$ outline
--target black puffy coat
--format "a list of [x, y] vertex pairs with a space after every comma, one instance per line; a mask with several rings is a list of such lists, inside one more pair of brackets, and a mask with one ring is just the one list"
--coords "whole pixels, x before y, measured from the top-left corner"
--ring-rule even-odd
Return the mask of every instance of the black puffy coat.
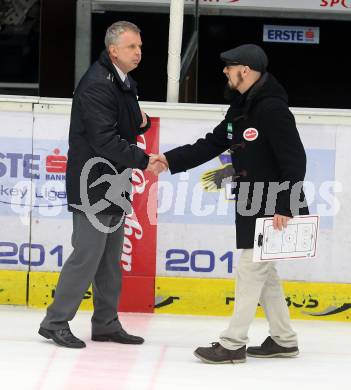
[[[242, 96], [233, 100], [224, 120], [210, 133], [192, 145], [181, 146], [165, 153], [172, 174], [187, 170], [202, 164], [221, 154], [227, 149], [231, 150], [233, 167], [235, 172], [233, 176], [236, 181], [236, 235], [238, 248], [253, 248], [256, 217], [271, 216], [276, 213], [287, 216], [308, 214], [308, 209], [306, 204], [302, 187], [306, 169], [306, 155], [296, 127], [295, 120], [288, 106], [287, 95], [283, 88], [272, 75], [266, 73]], [[300, 183], [297, 197], [303, 206], [296, 211], [290, 203], [290, 196], [295, 183]], [[279, 184], [286, 182], [285, 190], [279, 192], [276, 198], [268, 191], [269, 183], [273, 182]], [[254, 201], [253, 190], [255, 185], [262, 186], [262, 197], [259, 197], [259, 204]], [[243, 215], [237, 210], [248, 209], [252, 208], [256, 212], [252, 215]], [[267, 200], [273, 200], [273, 209], [266, 210]], [[244, 190], [245, 186], [250, 188], [246, 194]]]
[[[137, 168], [144, 169], [148, 166], [149, 157], [141, 148], [137, 147], [137, 136], [143, 133], [150, 127], [150, 123], [141, 130], [142, 117], [137, 99], [136, 82], [128, 75], [131, 85], [129, 89], [121, 80], [106, 51], [103, 51], [99, 59], [89, 69], [82, 78], [74, 94], [72, 105], [69, 138], [68, 160], [66, 176], [66, 186], [69, 211], [74, 211], [72, 204], [81, 204], [80, 187], [80, 176], [85, 163], [93, 157], [101, 157], [109, 161], [120, 174], [127, 168]], [[106, 192], [110, 186], [107, 181], [89, 189], [89, 185], [105, 174], [114, 174], [113, 170], [104, 163], [99, 163], [94, 165], [89, 175], [88, 184], [88, 197], [91, 205], [105, 198]], [[105, 214], [122, 214], [122, 208], [112, 203], [109, 207], [101, 212]]]

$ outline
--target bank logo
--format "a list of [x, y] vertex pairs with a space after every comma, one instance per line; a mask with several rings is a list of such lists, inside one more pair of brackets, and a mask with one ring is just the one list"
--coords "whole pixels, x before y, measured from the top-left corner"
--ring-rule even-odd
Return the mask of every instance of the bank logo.
[[[41, 153], [40, 154], [24, 153], [11, 152], [3, 153], [0, 152], [0, 177], [3, 177], [11, 179], [15, 178], [20, 179], [31, 179], [40, 180], [43, 176], [48, 181], [65, 181], [67, 162], [67, 156], [61, 155], [60, 149], [55, 148], [51, 154], [46, 156]], [[44, 173], [46, 175], [40, 175]]]
[[60, 155], [60, 149], [56, 148], [53, 150], [53, 154], [46, 156], [45, 165], [46, 174], [45, 176], [46, 180], [61, 181], [65, 180], [66, 176], [67, 160], [67, 156], [63, 155]]

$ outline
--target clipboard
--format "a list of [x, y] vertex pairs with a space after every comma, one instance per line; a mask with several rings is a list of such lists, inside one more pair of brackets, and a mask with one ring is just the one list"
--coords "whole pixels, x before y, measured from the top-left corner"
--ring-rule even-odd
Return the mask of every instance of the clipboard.
[[253, 262], [286, 260], [313, 259], [317, 256], [317, 243], [319, 228], [319, 215], [305, 215], [303, 216], [296, 216], [288, 221], [287, 227], [281, 231], [273, 229], [273, 217], [262, 218], [258, 218], [256, 222], [254, 242], [254, 249]]

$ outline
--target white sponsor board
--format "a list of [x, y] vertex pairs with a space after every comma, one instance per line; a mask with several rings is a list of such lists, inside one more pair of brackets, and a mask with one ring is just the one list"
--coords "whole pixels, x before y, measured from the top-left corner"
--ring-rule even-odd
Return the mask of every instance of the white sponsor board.
[[[28, 269], [30, 244], [32, 270], [59, 270], [71, 250], [72, 215], [67, 212], [63, 175], [67, 145], [69, 117], [69, 102], [67, 102], [66, 113], [58, 115], [54, 102], [48, 110], [36, 108], [33, 129], [33, 113], [20, 107], [12, 112], [0, 111], [1, 129], [0, 165], [1, 185], [5, 186], [1, 192], [0, 241], [11, 244], [0, 247], [0, 269]], [[159, 179], [157, 261], [157, 274], [167, 276], [232, 278], [237, 260], [240, 254], [235, 245], [234, 202], [226, 198], [225, 190], [208, 189], [208, 173], [219, 173], [230, 161], [228, 152], [201, 166], [177, 175], [162, 174]], [[349, 149], [351, 142], [351, 116], [348, 110], [298, 110], [294, 110], [301, 137], [306, 149], [308, 162], [305, 188], [311, 213], [321, 215], [317, 261], [285, 262], [277, 264], [281, 277], [288, 280], [324, 281], [329, 282], [351, 282], [351, 275], [349, 222], [351, 218], [351, 183], [349, 179], [351, 160]], [[160, 117], [160, 150], [164, 151], [186, 143], [192, 143], [213, 129], [225, 114], [226, 106], [145, 104], [143, 108], [153, 117]], [[22, 201], [17, 205], [14, 201], [11, 197]], [[31, 242], [29, 232], [30, 225], [32, 230]], [[32, 216], [31, 225], [28, 216]]]
[[[30, 238], [30, 201], [31, 179], [35, 172], [35, 167], [37, 163], [32, 153], [32, 134], [33, 116], [31, 103], [12, 103], [11, 105], [4, 103], [0, 103], [0, 221], [0, 269], [24, 270], [28, 270], [29, 266]], [[19, 218], [21, 214], [24, 218]]]
[[32, 271], [59, 271], [71, 250], [72, 216], [67, 210], [67, 200], [65, 183], [68, 143], [68, 135], [70, 118], [69, 112], [60, 114], [50, 112], [50, 106], [43, 105], [36, 107], [34, 115], [33, 142], [33, 153], [39, 156], [40, 161], [37, 180], [33, 179], [32, 202], [32, 213], [31, 234], [32, 242], [41, 249], [42, 255], [41, 263], [32, 264]]
[[[229, 162], [228, 157], [225, 153], [209, 162], [185, 173], [174, 175], [168, 173], [160, 175], [159, 188], [158, 239], [157, 274], [164, 276], [231, 278], [240, 252], [234, 246], [235, 226], [233, 201], [226, 199], [224, 190], [206, 192], [203, 177], [209, 171], [218, 172]], [[351, 209], [346, 203], [350, 196], [340, 192], [345, 183], [349, 187], [345, 166], [351, 167], [351, 156], [343, 151], [342, 160], [338, 153], [338, 139], [342, 134], [344, 150], [346, 144], [351, 144], [351, 126], [341, 128], [337, 124], [322, 124], [334, 120], [329, 117], [300, 116], [302, 124], [297, 116], [298, 128], [307, 153], [307, 169], [305, 189], [310, 205], [310, 213], [321, 215], [318, 251], [316, 260], [302, 260], [298, 262], [286, 261], [277, 265], [281, 276], [287, 280], [350, 282], [351, 264], [348, 257], [351, 252], [351, 240], [346, 239], [347, 218], [351, 218]], [[178, 112], [175, 118], [161, 118], [160, 137], [160, 148], [162, 152], [187, 143], [192, 143], [213, 129], [219, 121], [208, 120], [180, 119]], [[336, 234], [346, 240], [334, 239]], [[337, 253], [338, 257], [332, 260], [333, 252]], [[346, 128], [350, 130], [347, 135]]]
[[[340, 13], [351, 12], [351, 0], [308, 0], [310, 1], [302, 0], [259, 0], [261, 1], [253, 0], [199, 0], [200, 7], [226, 8], [251, 9], [264, 9], [302, 11], [316, 11]], [[114, 0], [114, 2], [141, 4], [149, 5], [162, 4], [166, 5], [171, 3], [171, 0], [135, 0], [137, 1]], [[106, 0], [94, 0], [95, 4], [106, 3]], [[185, 0], [185, 5], [190, 4], [194, 4], [194, 0]]]
[[325, 12], [349, 12], [351, 9], [351, 0], [311, 0], [307, 1], [303, 0], [259, 0], [261, 1], [253, 0], [218, 0], [212, 1], [200, 0], [200, 5], [212, 6], [219, 5], [229, 7], [245, 8], [264, 9], [287, 10], [292, 10], [296, 11], [303, 10], [319, 10]]
[[[187, 277], [212, 278], [233, 278], [237, 264], [241, 251], [236, 249], [235, 235], [235, 230], [234, 226], [220, 225], [182, 224], [158, 223], [157, 276]], [[213, 234], [208, 234], [210, 230]]]
[[319, 44], [319, 27], [290, 26], [272, 25], [264, 25], [263, 32], [263, 41], [266, 42], [288, 43], [311, 44]]

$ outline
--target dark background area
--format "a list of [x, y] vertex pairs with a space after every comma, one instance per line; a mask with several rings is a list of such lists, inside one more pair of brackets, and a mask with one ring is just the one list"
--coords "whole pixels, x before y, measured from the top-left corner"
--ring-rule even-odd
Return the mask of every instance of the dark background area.
[[74, 90], [75, 43], [76, 23], [76, 0], [41, 0], [41, 23], [40, 46], [39, 73], [39, 95], [43, 97], [56, 97], [71, 98]]
[[[103, 14], [93, 14], [92, 23], [93, 29], [91, 54], [92, 52], [92, 61], [97, 60], [101, 52], [104, 48], [104, 40], [106, 28], [118, 20], [127, 20], [137, 25], [141, 30], [143, 44], [142, 51], [142, 60], [139, 66], [130, 74], [138, 83], [139, 100], [150, 101], [165, 101], [167, 94], [167, 71], [169, 27], [169, 14], [118, 12], [107, 12]], [[191, 37], [194, 21], [192, 15], [185, 15], [183, 25], [182, 55], [186, 47], [187, 43]]]
[[[225, 79], [222, 73], [223, 64], [219, 59], [219, 53], [241, 44], [250, 43], [255, 43], [263, 47], [267, 54], [270, 62], [268, 69], [283, 85], [288, 90], [290, 106], [299, 107], [344, 108], [351, 108], [351, 96], [350, 92], [351, 84], [351, 56], [347, 54], [347, 44], [341, 44], [351, 33], [351, 23], [342, 21], [255, 18], [237, 17], [226, 17], [200, 16], [199, 68], [199, 102], [206, 103], [223, 103], [223, 85]], [[263, 24], [320, 27], [320, 44], [296, 44], [263, 42]]]
[[127, 20], [137, 25], [141, 30], [142, 40], [143, 44], [142, 49], [142, 60], [139, 66], [131, 74], [138, 84], [139, 100], [156, 101], [165, 101], [167, 90], [167, 68], [168, 38], [169, 16], [164, 14], [119, 13], [107, 12], [104, 14], [94, 14], [92, 21], [93, 28], [92, 43], [92, 61], [96, 60], [104, 48], [104, 38], [107, 27], [118, 20]]
[[[7, 83], [38, 83], [38, 77], [39, 40], [40, 34], [40, 3], [34, 4], [26, 14], [25, 19], [16, 23], [16, 15], [11, 16], [10, 10], [11, 8], [11, 2], [8, 0], [0, 0], [0, 82]], [[7, 91], [0, 90], [0, 93], [12, 92], [11, 90]]]
[[[244, 43], [255, 43], [261, 45], [266, 51], [270, 60], [269, 71], [274, 74], [287, 90], [290, 98], [290, 107], [351, 108], [351, 101], [349, 91], [351, 84], [351, 58], [347, 52], [347, 41], [351, 31], [351, 21], [310, 20], [242, 17], [232, 16], [210, 16], [202, 15], [199, 22], [198, 91], [198, 103], [224, 104], [223, 91], [226, 80], [222, 72], [223, 64], [219, 59], [220, 52]], [[75, 0], [41, 0], [28, 12], [25, 22], [20, 26], [0, 26], [0, 83], [8, 82], [39, 83], [39, 90], [24, 90], [0, 88], [0, 94], [16, 94], [71, 98], [74, 90], [75, 36], [76, 4]], [[107, 12], [92, 14], [92, 61], [96, 60], [102, 50], [105, 31], [108, 26], [118, 20], [128, 20], [138, 25], [142, 29], [143, 51], [143, 59], [139, 67], [132, 74], [139, 84], [139, 100], [150, 101], [166, 101], [169, 15], [163, 13]], [[264, 24], [313, 26], [320, 27], [320, 45], [303, 44], [271, 43], [262, 42]], [[188, 42], [193, 28], [194, 18], [187, 14], [184, 24], [184, 42]], [[183, 42], [183, 53], [186, 46]]]

